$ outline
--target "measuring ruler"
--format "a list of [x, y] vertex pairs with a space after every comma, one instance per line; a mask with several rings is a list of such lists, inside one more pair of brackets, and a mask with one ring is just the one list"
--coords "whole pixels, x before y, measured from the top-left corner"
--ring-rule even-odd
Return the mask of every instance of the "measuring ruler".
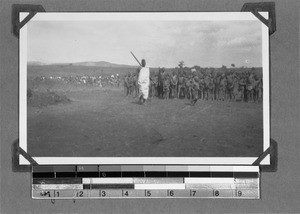
[[95, 165], [91, 166], [84, 165], [80, 166], [33, 166], [32, 171], [32, 199], [94, 199], [117, 198], [230, 198], [253, 199], [260, 199], [260, 194], [259, 181], [260, 175], [258, 166], [191, 166], [173, 165], [167, 166], [157, 165], [151, 166], [147, 165], [143, 166], [139, 165]]

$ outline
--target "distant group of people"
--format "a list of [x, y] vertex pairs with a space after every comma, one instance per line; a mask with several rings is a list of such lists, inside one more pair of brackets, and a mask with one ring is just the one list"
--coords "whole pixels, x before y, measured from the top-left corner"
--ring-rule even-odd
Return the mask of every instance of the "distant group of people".
[[[155, 97], [162, 99], [189, 99], [193, 105], [199, 100], [233, 101], [256, 102], [262, 101], [263, 91], [263, 86], [262, 77], [255, 74], [254, 70], [239, 72], [238, 69], [228, 70], [221, 72], [208, 69], [199, 71], [195, 69], [190, 69], [189, 71], [181, 69], [170, 72], [166, 72], [165, 68], [160, 68], [157, 72], [153, 72], [149, 74], [148, 95], [151, 99]], [[133, 96], [141, 96], [139, 80], [139, 72], [135, 73], [128, 73], [124, 78], [124, 91], [126, 96], [132, 95]]]
[[82, 85], [90, 86], [103, 87], [120, 87], [121, 79], [119, 75], [120, 74], [112, 74], [110, 75], [99, 75], [95, 76], [89, 75], [85, 75], [67, 76], [69, 77], [61, 76], [50, 76], [48, 77], [42, 76], [37, 77], [33, 80], [38, 81], [46, 81], [50, 80], [63, 82], [64, 83]]

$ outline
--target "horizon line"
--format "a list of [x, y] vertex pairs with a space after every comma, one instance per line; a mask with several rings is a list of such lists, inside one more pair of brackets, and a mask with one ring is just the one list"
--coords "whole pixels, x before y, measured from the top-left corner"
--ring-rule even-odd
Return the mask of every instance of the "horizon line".
[[[40, 61], [27, 61], [27, 65], [31, 63], [39, 63], [43, 64], [40, 66], [47, 65], [52, 65], [67, 64], [69, 65], [81, 63], [97, 63], [102, 62], [111, 64], [115, 65], [133, 67], [140, 67], [140, 65], [131, 65], [122, 63], [118, 63], [105, 61], [87, 61], [69, 62], [56, 62], [48, 63]], [[232, 68], [230, 69], [239, 68], [262, 68], [262, 66], [233, 66], [235, 67], [225, 65], [219, 66], [207, 66], [203, 67], [199, 65], [195, 65], [191, 66], [185, 66], [182, 68], [193, 68], [197, 66], [198, 66], [201, 68], [221, 68], [224, 66], [227, 68]], [[178, 66], [171, 67], [161, 66], [152, 66], [148, 68], [178, 68]], [[102, 67], [100, 66], [89, 66], [92, 67]]]

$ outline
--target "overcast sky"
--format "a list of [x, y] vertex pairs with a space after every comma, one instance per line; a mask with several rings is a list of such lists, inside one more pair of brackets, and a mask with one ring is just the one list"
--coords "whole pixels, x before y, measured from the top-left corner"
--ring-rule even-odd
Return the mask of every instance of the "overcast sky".
[[260, 21], [158, 21], [50, 21], [32, 21], [28, 23], [28, 61], [37, 61], [47, 63], [66, 63], [90, 61], [107, 61], [113, 63], [133, 65], [137, 65], [130, 53], [132, 50], [139, 60], [145, 57], [148, 67], [176, 67], [179, 61], [183, 60], [186, 66], [190, 67], [196, 65], [203, 67], [220, 67], [223, 65], [229, 66], [234, 63], [237, 66], [258, 67], [262, 67], [262, 30]]

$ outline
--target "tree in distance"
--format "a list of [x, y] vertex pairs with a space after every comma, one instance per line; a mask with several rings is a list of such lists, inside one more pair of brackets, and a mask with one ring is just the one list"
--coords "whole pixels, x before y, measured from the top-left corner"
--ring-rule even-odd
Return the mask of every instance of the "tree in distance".
[[184, 61], [181, 60], [179, 63], [179, 65], [178, 65], [181, 70], [184, 66]]

